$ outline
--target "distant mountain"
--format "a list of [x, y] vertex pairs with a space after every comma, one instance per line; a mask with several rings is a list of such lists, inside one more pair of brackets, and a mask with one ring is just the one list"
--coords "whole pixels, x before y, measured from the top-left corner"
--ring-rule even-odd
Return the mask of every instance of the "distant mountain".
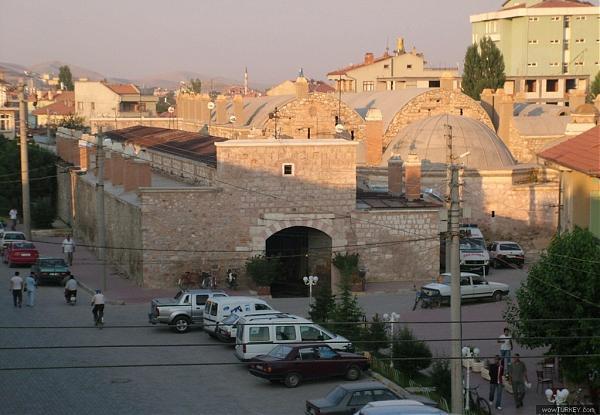
[[50, 73], [58, 76], [60, 66], [68, 65], [70, 69], [74, 79], [81, 78], [87, 78], [91, 80], [100, 80], [105, 78], [104, 75], [92, 70], [79, 66], [58, 61], [52, 61], [48, 62], [45, 62], [33, 65], [27, 69], [38, 74]]
[[[187, 82], [191, 79], [200, 79], [202, 82], [202, 89], [207, 91], [210, 90], [212, 81], [212, 88], [216, 90], [221, 90], [234, 85], [241, 85], [244, 81], [221, 77], [216, 77], [191, 71], [180, 70], [182, 71], [177, 71], [162, 73], [137, 79], [138, 83], [148, 86], [153, 86], [172, 89], [178, 88], [181, 81]], [[255, 89], [262, 90], [266, 89], [269, 85], [258, 83], [250, 82], [249, 86]]]

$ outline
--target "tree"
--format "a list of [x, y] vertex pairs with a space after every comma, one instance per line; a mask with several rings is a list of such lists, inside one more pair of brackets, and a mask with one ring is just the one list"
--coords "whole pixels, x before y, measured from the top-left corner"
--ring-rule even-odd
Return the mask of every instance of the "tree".
[[[590, 231], [579, 228], [556, 235], [547, 250], [530, 270], [528, 276], [516, 293], [516, 302], [509, 302], [505, 315], [513, 334], [520, 344], [528, 348], [547, 347], [549, 355], [583, 355], [583, 357], [572, 357], [560, 359], [561, 372], [567, 380], [577, 383], [588, 383], [590, 393], [598, 405], [598, 390], [600, 386], [600, 375], [591, 380], [588, 375], [600, 367], [600, 340], [597, 336], [598, 332], [600, 312], [598, 297], [600, 290], [600, 244]], [[570, 321], [550, 320], [568, 318]]]
[[373, 317], [369, 329], [365, 331], [365, 340], [367, 341], [364, 345], [364, 349], [371, 352], [376, 353], [380, 349], [385, 348], [389, 346], [389, 340], [385, 328], [385, 322], [381, 320], [380, 316], [376, 313]]
[[600, 96], [600, 71], [598, 71], [591, 85], [591, 89], [590, 91], [592, 100], [594, 100], [599, 94]]
[[245, 267], [246, 267], [246, 271], [258, 286], [270, 286], [272, 282], [276, 279], [280, 272], [281, 262], [276, 258], [269, 258], [262, 255], [257, 255], [247, 260]]
[[64, 65], [59, 68], [59, 81], [62, 85], [63, 88], [69, 91], [73, 91], [74, 90], [74, 86], [70, 69], [68, 65]]
[[488, 37], [484, 37], [478, 44], [474, 44], [469, 47], [466, 52], [463, 72], [462, 89], [465, 94], [476, 100], [480, 100], [480, 94], [485, 88], [495, 89], [503, 87], [505, 80], [505, 66], [503, 56], [492, 40]]
[[315, 297], [315, 302], [311, 304], [309, 313], [310, 319], [316, 322], [326, 323], [331, 318], [332, 318], [335, 311], [336, 302], [335, 301], [335, 295], [332, 294], [329, 284], [325, 284], [325, 285], [318, 287]]
[[85, 118], [72, 114], [68, 115], [57, 123], [58, 126], [61, 127], [78, 130], [85, 130], [85, 124], [84, 126]]
[[175, 96], [173, 91], [169, 91], [167, 95], [164, 97], [159, 98], [159, 100], [156, 105], [156, 110], [159, 114], [167, 111], [170, 106], [175, 106], [176, 104]]
[[396, 336], [393, 343], [393, 357], [414, 358], [410, 360], [393, 360], [395, 368], [411, 376], [417, 375], [419, 371], [429, 367], [432, 360], [432, 354], [426, 343], [417, 339], [409, 328], [404, 326]]
[[[351, 293], [351, 276], [342, 274], [341, 279], [339, 300], [336, 305], [333, 315], [333, 320], [338, 323], [343, 323], [335, 326], [336, 333], [345, 337], [352, 341], [361, 340], [362, 336], [362, 329], [358, 323], [363, 322], [364, 313], [357, 300], [356, 296]], [[350, 324], [343, 324], [345, 323], [352, 323]]]
[[197, 79], [190, 79], [189, 83], [190, 87], [189, 86], [190, 91], [194, 93], [198, 93], [198, 94], [202, 92], [202, 82], [200, 79], [196, 78]]

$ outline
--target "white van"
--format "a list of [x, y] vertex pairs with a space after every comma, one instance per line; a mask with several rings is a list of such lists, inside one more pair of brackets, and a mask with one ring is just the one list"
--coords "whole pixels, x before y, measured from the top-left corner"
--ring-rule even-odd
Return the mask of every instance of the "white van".
[[268, 310], [274, 310], [268, 303], [261, 299], [255, 297], [233, 296], [228, 297], [212, 298], [206, 301], [203, 317], [203, 328], [210, 335], [214, 337], [217, 325], [232, 313], [239, 312], [248, 312]]
[[230, 343], [234, 343], [237, 335], [237, 323], [240, 318], [245, 318], [246, 322], [271, 316], [277, 315], [277, 316], [281, 315], [288, 316], [288, 314], [274, 310], [265, 310], [263, 311], [239, 312], [232, 313], [218, 324], [215, 333], [218, 339], [224, 342]]
[[247, 320], [243, 317], [238, 320], [235, 351], [235, 355], [243, 362], [262, 354], [267, 354], [278, 344], [290, 343], [295, 344], [306, 342], [313, 344], [317, 342], [322, 342], [337, 350], [346, 351], [352, 350], [352, 344], [345, 338], [332, 333], [311, 321], [298, 316], [290, 315], [275, 315], [263, 318]]

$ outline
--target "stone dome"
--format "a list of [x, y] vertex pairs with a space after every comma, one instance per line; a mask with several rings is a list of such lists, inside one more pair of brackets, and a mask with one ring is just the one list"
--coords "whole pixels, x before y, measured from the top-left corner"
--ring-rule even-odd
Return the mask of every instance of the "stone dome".
[[447, 148], [444, 124], [452, 125], [454, 153], [456, 157], [469, 151], [471, 153], [461, 159], [467, 169], [490, 170], [508, 168], [516, 164], [509, 150], [498, 135], [484, 124], [474, 119], [462, 116], [444, 114], [426, 118], [413, 123], [402, 129], [386, 149], [382, 161], [383, 166], [387, 165], [388, 160], [394, 155], [399, 155], [404, 161], [410, 153], [417, 154], [422, 161], [424, 168], [444, 168], [447, 159], [446, 154]]
[[593, 105], [588, 103], [589, 104], [584, 104], [577, 107], [573, 113], [573, 114], [580, 115], [598, 115], [599, 113], [598, 109]]

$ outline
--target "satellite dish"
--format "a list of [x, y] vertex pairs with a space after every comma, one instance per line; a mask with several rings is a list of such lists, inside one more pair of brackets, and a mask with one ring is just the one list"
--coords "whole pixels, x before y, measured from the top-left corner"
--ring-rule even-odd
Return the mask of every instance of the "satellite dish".
[[344, 131], [344, 126], [340, 123], [338, 123], [335, 127], [335, 129], [336, 133], [340, 134], [341, 133]]
[[237, 119], [235, 115], [231, 115], [229, 118], [229, 122], [231, 123], [235, 123]]
[[213, 110], [215, 107], [214, 101], [213, 103], [212, 101], [208, 103], [207, 106], [209, 110]]
[[173, 106], [169, 106], [167, 111], [170, 113], [174, 113], [175, 112], [175, 108]]

